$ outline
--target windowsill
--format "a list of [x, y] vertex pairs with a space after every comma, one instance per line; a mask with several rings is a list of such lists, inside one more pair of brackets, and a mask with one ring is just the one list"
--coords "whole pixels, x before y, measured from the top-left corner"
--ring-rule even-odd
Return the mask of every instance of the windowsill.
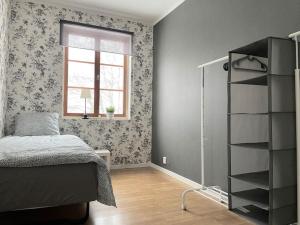
[[78, 116], [64, 116], [61, 118], [66, 119], [73, 119], [87, 121], [96, 120], [111, 121], [130, 121], [131, 119], [127, 117], [115, 117], [111, 119], [109, 119], [106, 117], [90, 117], [87, 119], [83, 119], [82, 117]]

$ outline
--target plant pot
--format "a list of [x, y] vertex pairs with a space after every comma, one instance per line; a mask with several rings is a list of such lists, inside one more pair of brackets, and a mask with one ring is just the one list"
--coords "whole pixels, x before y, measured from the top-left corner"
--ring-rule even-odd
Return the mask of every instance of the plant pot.
[[114, 113], [107, 112], [106, 115], [107, 118], [109, 119], [113, 119], [114, 117]]

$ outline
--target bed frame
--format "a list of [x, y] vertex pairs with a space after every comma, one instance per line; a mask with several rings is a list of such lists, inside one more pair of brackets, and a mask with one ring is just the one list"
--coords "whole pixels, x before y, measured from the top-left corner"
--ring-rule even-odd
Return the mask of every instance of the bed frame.
[[[78, 219], [63, 219], [50, 221], [44, 225], [59, 225], [63, 224], [68, 225], [82, 225], [86, 223], [89, 217], [90, 202], [86, 202], [85, 213], [85, 214], [82, 218]], [[40, 225], [38, 224], [34, 224], [30, 223], [30, 225]]]
[[[97, 180], [95, 166], [94, 164], [72, 164], [68, 165], [46, 166], [37, 168], [0, 168], [0, 178], [1, 176], [7, 185], [0, 186], [1, 193], [7, 193], [0, 203], [0, 215], [12, 215], [13, 212], [46, 208], [53, 208], [61, 206], [68, 206], [76, 204], [82, 204], [85, 209], [84, 216], [79, 219], [64, 219], [57, 221], [45, 221], [47, 225], [70, 225], [78, 225], [83, 224], [88, 220], [90, 207], [89, 202], [93, 201], [97, 199]], [[28, 179], [35, 180], [28, 185]], [[7, 191], [9, 187], [15, 187], [10, 190], [12, 191]], [[44, 198], [44, 193], [47, 193], [48, 197]]]
[[[86, 223], [89, 218], [90, 204], [90, 202], [86, 202], [85, 211], [85, 213], [83, 217], [78, 219], [62, 219], [54, 220], [47, 222], [43, 222], [43, 225], [82, 225]], [[0, 213], [1, 214], [5, 216], [6, 214], [10, 214], [16, 212], [27, 210], [41, 209], [52, 208], [54, 207], [52, 206], [48, 206], [46, 207], [32, 208], [15, 210], [13, 211], [4, 212]], [[41, 223], [39, 222], [34, 223], [30, 222], [31, 223], [25, 223], [22, 225], [41, 225]], [[59, 207], [58, 205], [57, 207]]]

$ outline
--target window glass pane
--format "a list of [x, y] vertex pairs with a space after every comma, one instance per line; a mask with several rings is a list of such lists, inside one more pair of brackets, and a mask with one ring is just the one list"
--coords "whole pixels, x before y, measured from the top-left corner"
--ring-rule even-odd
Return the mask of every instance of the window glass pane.
[[111, 53], [103, 52], [101, 52], [101, 54], [100, 59], [102, 64], [107, 64], [118, 65], [123, 66], [124, 64], [124, 55]]
[[69, 48], [69, 50], [68, 54], [69, 60], [75, 60], [87, 62], [91, 62], [94, 63], [95, 61], [95, 51], [82, 49], [74, 48]]
[[[70, 113], [80, 113], [84, 114], [85, 108], [85, 100], [80, 98], [81, 90], [82, 89], [76, 88], [68, 88], [68, 105], [67, 112]], [[87, 107], [87, 113], [94, 113], [94, 91], [95, 90], [91, 89], [91, 94], [92, 98], [91, 99], [87, 99], [86, 105]]]
[[123, 114], [123, 92], [117, 91], [102, 91], [104, 90], [100, 91], [100, 101], [99, 110], [101, 114], [105, 114], [106, 112], [106, 108], [110, 106], [114, 106], [115, 108], [115, 114]]
[[101, 66], [100, 69], [100, 88], [109, 89], [115, 89], [122, 90], [124, 87], [124, 68], [122, 67], [105, 66]]
[[94, 72], [95, 74], [94, 64], [81, 63], [75, 62], [69, 62], [68, 65], [68, 86], [83, 87], [95, 88], [94, 87]]

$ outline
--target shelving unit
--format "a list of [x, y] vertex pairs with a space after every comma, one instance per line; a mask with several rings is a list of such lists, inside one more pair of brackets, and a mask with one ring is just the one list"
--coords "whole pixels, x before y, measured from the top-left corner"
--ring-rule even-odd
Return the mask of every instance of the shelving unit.
[[269, 171], [262, 171], [260, 172], [246, 173], [234, 175], [230, 176], [231, 179], [236, 179], [249, 183], [253, 184], [252, 185], [265, 190], [269, 190]]
[[232, 197], [233, 196], [246, 200], [250, 202], [254, 205], [265, 210], [269, 210], [269, 192], [258, 188], [257, 189], [253, 189], [244, 191], [236, 192], [232, 193]]
[[243, 209], [233, 209], [232, 211], [250, 220], [256, 224], [261, 225], [268, 224], [268, 220], [269, 214], [267, 210], [260, 209], [260, 208], [253, 205], [251, 205], [243, 207]]
[[268, 142], [262, 142], [260, 143], [246, 143], [236, 144], [232, 144], [232, 146], [235, 146], [243, 148], [243, 147], [246, 148], [254, 149], [269, 150], [268, 146]]
[[[296, 155], [295, 126], [294, 71], [295, 65], [294, 50], [295, 46], [294, 42], [288, 39], [270, 37], [229, 52], [228, 100], [228, 179], [229, 209], [236, 213], [249, 219], [257, 224], [282, 225], [296, 223]], [[259, 61], [242, 60], [233, 67], [233, 63], [246, 56], [256, 57]], [[267, 71], [258, 71], [261, 66], [259, 62], [264, 63], [268, 67]]]
[[267, 86], [267, 75], [262, 75], [264, 76], [261, 76], [249, 79], [238, 81], [233, 82], [229, 82], [229, 83], [234, 84], [243, 84], [254, 85], [258, 85]]

